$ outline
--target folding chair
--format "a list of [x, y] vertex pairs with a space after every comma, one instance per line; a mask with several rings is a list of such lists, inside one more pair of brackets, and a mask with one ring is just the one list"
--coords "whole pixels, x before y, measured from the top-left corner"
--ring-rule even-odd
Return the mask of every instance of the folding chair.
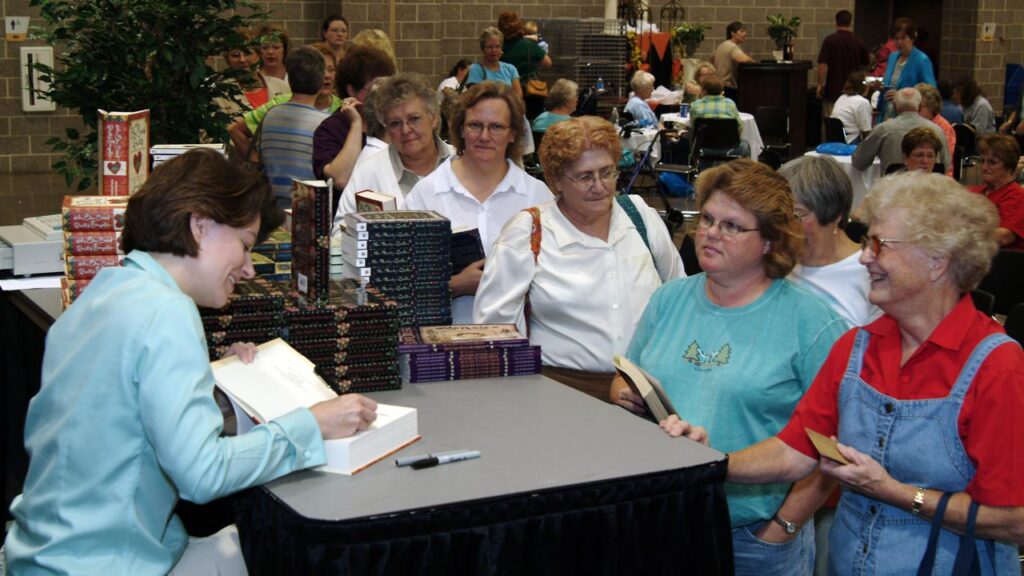
[[791, 147], [789, 140], [789, 117], [787, 108], [772, 106], [760, 106], [755, 109], [754, 118], [764, 144], [764, 150], [774, 152], [783, 158], [789, 158]]
[[826, 142], [831, 142], [846, 143], [846, 137], [844, 125], [840, 119], [828, 117], [824, 119], [825, 124]]

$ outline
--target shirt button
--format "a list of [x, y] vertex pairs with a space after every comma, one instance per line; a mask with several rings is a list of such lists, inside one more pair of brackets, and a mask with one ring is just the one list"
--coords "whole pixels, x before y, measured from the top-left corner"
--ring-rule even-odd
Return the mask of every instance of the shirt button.
[[892, 413], [894, 409], [894, 407], [892, 403], [886, 403], [884, 408], [886, 413]]
[[619, 305], [620, 304], [616, 303], [611, 305], [612, 309], [619, 309]]
[[308, 450], [304, 452], [304, 458], [306, 459], [310, 459], [312, 455], [310, 451], [309, 452]]

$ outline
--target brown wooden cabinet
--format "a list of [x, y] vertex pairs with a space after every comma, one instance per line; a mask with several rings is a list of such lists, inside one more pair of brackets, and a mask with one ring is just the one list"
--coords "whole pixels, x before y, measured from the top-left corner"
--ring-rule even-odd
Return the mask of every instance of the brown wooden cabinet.
[[736, 103], [740, 111], [753, 114], [758, 106], [775, 106], [787, 108], [789, 113], [790, 158], [800, 157], [805, 152], [806, 142], [807, 78], [812, 65], [811, 61], [796, 61], [791, 63], [774, 62], [768, 63], [751, 63], [739, 65], [737, 75], [738, 90]]

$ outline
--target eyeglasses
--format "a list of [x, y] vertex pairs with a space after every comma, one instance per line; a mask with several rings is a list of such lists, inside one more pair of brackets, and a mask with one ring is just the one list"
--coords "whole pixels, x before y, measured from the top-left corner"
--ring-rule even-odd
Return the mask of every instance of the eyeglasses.
[[794, 209], [794, 215], [797, 220], [803, 220], [810, 214], [810, 210], [804, 209]]
[[485, 128], [489, 131], [492, 136], [502, 136], [510, 127], [507, 125], [496, 123], [485, 124], [478, 121], [471, 121], [465, 123], [464, 127], [467, 132], [476, 135], [481, 134]]
[[757, 228], [745, 228], [727, 220], [718, 221], [711, 215], [702, 211], [700, 214], [700, 219], [698, 223], [698, 227], [705, 230], [709, 230], [717, 225], [719, 231], [725, 236], [730, 237], [734, 237], [741, 233], [753, 232], [760, 230]]
[[862, 251], [865, 249], [870, 249], [872, 256], [877, 257], [880, 253], [883, 247], [892, 244], [907, 242], [906, 240], [894, 239], [885, 239], [875, 235], [865, 235], [860, 242]]
[[426, 117], [419, 115], [412, 115], [404, 120], [398, 119], [391, 120], [385, 123], [385, 126], [388, 131], [394, 132], [398, 132], [402, 130], [403, 126], [407, 126], [411, 129], [416, 130], [423, 122]]
[[580, 175], [576, 176], [565, 174], [566, 178], [573, 182], [576, 187], [583, 190], [589, 190], [593, 188], [598, 180], [605, 184], [609, 184], [614, 185], [619, 175], [618, 169], [608, 168], [597, 172], [586, 172]]
[[992, 166], [999, 165], [1003, 163], [1000, 159], [992, 157], [982, 157], [980, 160], [982, 164]]

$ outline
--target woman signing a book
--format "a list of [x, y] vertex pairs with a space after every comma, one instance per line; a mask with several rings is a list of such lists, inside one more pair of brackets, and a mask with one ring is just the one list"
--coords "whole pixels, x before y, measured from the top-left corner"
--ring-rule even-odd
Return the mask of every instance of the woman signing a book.
[[[126, 256], [122, 267], [104, 268], [48, 331], [40, 392], [30, 401], [24, 441], [31, 460], [23, 492], [10, 507], [16, 521], [6, 538], [6, 560], [12, 573], [41, 571], [72, 574], [245, 574], [236, 531], [232, 525], [208, 538], [190, 539], [173, 510], [179, 498], [201, 503], [325, 462], [323, 438], [345, 437], [369, 426], [376, 416], [376, 402], [362, 396], [348, 395], [293, 412], [237, 437], [222, 437], [223, 418], [214, 398], [208, 350], [197, 306], [223, 308], [236, 283], [253, 276], [250, 250], [284, 219], [263, 176], [237, 169], [215, 151], [193, 150], [160, 166], [128, 203], [122, 239]], [[251, 343], [231, 347], [246, 362], [256, 353]]]
[[[702, 172], [697, 182], [699, 217], [695, 241], [702, 274], [668, 283], [652, 295], [625, 356], [659, 380], [678, 413], [661, 424], [698, 440], [705, 439], [704, 430], [684, 422], [705, 427], [712, 446], [724, 451], [739, 449], [776, 434], [784, 425], [846, 325], [828, 304], [784, 279], [798, 261], [804, 248], [802, 228], [795, 218], [793, 197], [786, 181], [768, 166], [741, 158]], [[811, 574], [814, 561], [813, 524], [797, 530], [810, 518], [833, 486], [816, 490], [821, 476], [813, 477], [807, 490], [790, 490], [788, 483], [763, 486], [726, 486], [730, 516], [736, 574], [765, 575]], [[612, 385], [612, 401], [641, 413], [643, 403], [619, 377]]]
[[[954, 565], [974, 566], [979, 574], [1020, 575], [1017, 547], [1024, 542], [1024, 452], [1024, 354], [993, 319], [976, 310], [969, 293], [986, 274], [997, 250], [994, 233], [999, 218], [991, 205], [944, 175], [913, 172], [885, 178], [874, 187], [862, 205], [869, 228], [861, 258], [871, 275], [870, 300], [886, 313], [879, 319], [841, 337], [787, 425], [776, 435], [729, 456], [728, 481], [749, 484], [795, 481], [818, 468], [840, 482], [843, 490], [830, 535], [830, 574], [912, 574], [921, 566], [925, 574], [968, 574], [954, 570]], [[810, 440], [810, 431], [822, 434], [826, 439]]]
[[637, 196], [625, 196], [616, 201], [617, 161], [621, 153], [617, 131], [608, 121], [595, 117], [579, 117], [550, 126], [541, 144], [540, 159], [547, 180], [557, 192], [557, 200], [514, 215], [493, 247], [478, 290], [473, 319], [476, 323], [516, 323], [522, 333], [529, 335], [531, 343], [542, 345], [543, 374], [605, 401], [615, 370], [611, 358], [623, 352], [651, 295], [662, 283], [685, 275], [678, 253], [658, 213]]

